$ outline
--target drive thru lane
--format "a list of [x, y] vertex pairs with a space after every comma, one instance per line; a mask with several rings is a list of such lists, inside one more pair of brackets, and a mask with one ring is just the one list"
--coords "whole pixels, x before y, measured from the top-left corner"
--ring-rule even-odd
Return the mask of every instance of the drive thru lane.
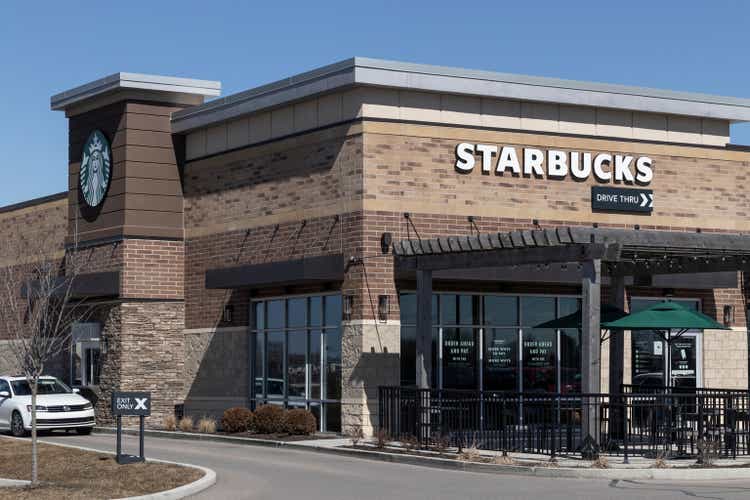
[[[524, 498], [567, 499], [633, 498], [672, 499], [692, 497], [718, 499], [748, 498], [750, 494], [750, 481], [689, 482], [678, 484], [656, 481], [621, 481], [536, 478], [450, 471], [367, 460], [313, 452], [232, 444], [146, 437], [146, 457], [197, 464], [213, 469], [217, 474], [217, 485], [192, 498], [209, 499], [280, 499], [303, 498], [307, 500], [366, 499], [474, 499], [478, 500]], [[116, 436], [95, 434], [91, 436], [55, 435], [42, 439], [48, 442], [76, 445], [110, 451], [114, 450]], [[125, 452], [137, 451], [137, 437], [124, 436]]]

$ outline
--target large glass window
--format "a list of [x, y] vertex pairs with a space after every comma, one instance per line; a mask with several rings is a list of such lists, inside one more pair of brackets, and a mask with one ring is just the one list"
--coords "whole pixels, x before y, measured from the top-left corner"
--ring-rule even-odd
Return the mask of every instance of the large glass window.
[[479, 389], [477, 372], [478, 354], [477, 348], [478, 342], [478, 329], [463, 327], [447, 327], [442, 329], [442, 367], [443, 387], [450, 389]]
[[[563, 393], [580, 393], [581, 389], [581, 330], [577, 328], [560, 329], [560, 391]], [[580, 299], [572, 297], [563, 297], [558, 299], [558, 317], [564, 317], [573, 314], [581, 314], [581, 303]]]
[[317, 418], [320, 430], [341, 431], [341, 409], [341, 297], [337, 294], [254, 301], [253, 308], [253, 338], [255, 353], [253, 366], [254, 390], [254, 399], [256, 403], [272, 402], [289, 406], [309, 408]]
[[483, 375], [484, 389], [492, 391], [517, 391], [519, 386], [517, 370], [518, 370], [518, 343], [519, 333], [517, 329], [511, 328], [486, 328], [484, 332], [484, 354]]
[[[577, 329], [563, 330], [534, 328], [541, 323], [580, 311], [580, 299], [576, 297], [563, 297], [528, 295], [436, 293], [433, 298], [433, 387], [452, 389], [477, 389], [498, 391], [551, 392], [572, 392], [580, 390], [580, 333]], [[414, 385], [416, 366], [416, 298], [414, 293], [405, 293], [400, 295], [401, 323], [401, 381], [404, 386]]]

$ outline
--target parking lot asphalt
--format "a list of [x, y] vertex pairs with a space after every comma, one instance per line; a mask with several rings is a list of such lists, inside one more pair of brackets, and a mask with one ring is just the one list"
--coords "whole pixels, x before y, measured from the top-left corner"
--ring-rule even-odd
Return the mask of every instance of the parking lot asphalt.
[[[750, 495], [750, 480], [726, 480], [711, 482], [681, 482], [555, 479], [442, 470], [305, 451], [163, 438], [146, 438], [146, 457], [196, 464], [213, 469], [217, 474], [217, 485], [192, 498], [207, 499], [287, 499], [302, 498], [309, 500], [361, 499], [365, 500], [386, 499], [470, 499], [475, 500], [528, 498], [561, 499], [641, 498], [658, 499], [697, 498], [714, 499], [747, 499]], [[115, 436], [97, 434], [89, 436], [55, 434], [41, 439], [48, 442], [74, 445], [109, 451], [115, 449]], [[124, 436], [125, 453], [137, 453], [137, 437]]]

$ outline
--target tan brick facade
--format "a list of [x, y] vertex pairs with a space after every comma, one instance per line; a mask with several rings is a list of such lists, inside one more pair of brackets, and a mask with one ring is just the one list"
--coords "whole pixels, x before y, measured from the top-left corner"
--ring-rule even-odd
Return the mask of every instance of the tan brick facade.
[[[183, 107], [159, 94], [148, 99], [96, 100], [69, 113], [69, 190], [67, 197], [0, 210], [0, 237], [26, 227], [55, 236], [62, 258], [65, 242], [80, 241], [88, 272], [118, 271], [121, 284], [116, 297], [103, 298], [97, 313], [106, 339], [98, 415], [108, 422], [108, 394], [115, 389], [154, 391], [154, 425], [185, 401], [188, 413], [219, 415], [225, 407], [246, 404], [250, 381], [248, 321], [251, 298], [331, 291], [354, 297], [351, 315], [342, 324], [342, 418], [345, 427], [360, 425], [370, 431], [376, 424], [378, 386], [399, 383], [400, 323], [399, 292], [415, 288], [410, 276], [397, 278], [392, 255], [381, 250], [381, 234], [390, 232], [394, 240], [564, 226], [592, 226], [647, 230], [722, 232], [749, 232], [750, 201], [745, 193], [750, 152], [725, 146], [729, 121], [616, 110], [467, 97], [448, 94], [358, 87], [315, 97], [211, 126], [172, 134], [172, 114]], [[460, 142], [615, 154], [648, 155], [653, 161], [655, 206], [651, 215], [591, 212], [591, 187], [598, 182], [482, 173], [481, 168], [465, 174], [455, 170], [455, 148]], [[733, 331], [703, 334], [703, 386], [747, 387], [746, 293], [740, 288], [669, 290], [670, 296], [700, 299], [703, 312], [721, 321], [725, 305], [734, 307]], [[342, 282], [255, 289], [208, 289], [205, 280], [209, 270], [341, 254], [346, 269]], [[77, 186], [81, 148], [92, 129], [100, 129], [112, 143], [113, 179], [105, 203], [95, 211], [81, 209]], [[435, 289], [579, 295], [579, 285], [457, 279], [435, 282]], [[628, 287], [628, 297], [663, 297], [665, 289]], [[391, 307], [385, 321], [377, 318], [377, 299], [387, 295]], [[603, 390], [607, 390], [607, 343], [603, 344]], [[626, 382], [630, 375], [630, 341], [626, 339]], [[679, 136], [680, 123], [688, 123], [698, 131]], [[233, 319], [224, 321], [224, 306], [233, 306]], [[664, 123], [655, 128], [644, 126], [647, 117]]]

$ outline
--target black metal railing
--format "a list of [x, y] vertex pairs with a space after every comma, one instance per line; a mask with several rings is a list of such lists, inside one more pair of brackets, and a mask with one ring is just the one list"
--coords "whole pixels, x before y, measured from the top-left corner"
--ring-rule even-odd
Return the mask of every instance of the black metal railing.
[[747, 391], [704, 391], [679, 394], [673, 391], [642, 393], [628, 392], [612, 396], [605, 394], [514, 393], [502, 392], [420, 389], [405, 387], [379, 387], [379, 426], [394, 439], [415, 439], [421, 447], [439, 446], [467, 447], [472, 445], [490, 450], [536, 453], [551, 455], [581, 453], [588, 435], [597, 445], [599, 450], [612, 454], [679, 457], [699, 456], [709, 443], [717, 456], [732, 457], [750, 454], [750, 403]]

